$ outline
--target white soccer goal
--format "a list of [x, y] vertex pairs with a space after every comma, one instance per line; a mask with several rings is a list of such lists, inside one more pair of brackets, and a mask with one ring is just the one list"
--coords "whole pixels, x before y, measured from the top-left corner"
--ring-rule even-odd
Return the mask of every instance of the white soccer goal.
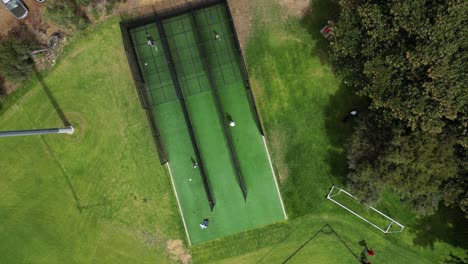
[[[332, 187], [327, 195], [327, 199], [337, 204], [341, 207], [348, 211], [359, 218], [386, 234], [391, 233], [399, 233], [403, 231], [404, 227], [403, 225], [371, 206], [365, 203], [361, 203], [364, 205], [389, 220], [389, 224], [385, 230], [370, 221], [353, 211], [337, 201], [332, 198], [333, 197], [337, 196], [343, 193], [351, 197], [355, 200], [359, 202], [359, 201], [356, 197], [344, 190], [340, 188], [333, 186]], [[390, 232], [390, 228], [394, 225], [396, 225], [400, 227], [400, 229], [391, 231]]]

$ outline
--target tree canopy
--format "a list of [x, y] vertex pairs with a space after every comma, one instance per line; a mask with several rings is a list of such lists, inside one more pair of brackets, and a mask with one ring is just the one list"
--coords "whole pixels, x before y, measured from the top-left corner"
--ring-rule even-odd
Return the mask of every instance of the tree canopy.
[[388, 1], [366, 0], [358, 1], [344, 0], [340, 2], [341, 12], [339, 19], [331, 23], [330, 37], [331, 41], [331, 61], [337, 73], [348, 86], [358, 89], [360, 95], [370, 98], [372, 114], [362, 116], [348, 147], [348, 158], [351, 171], [349, 178], [351, 187], [368, 199], [375, 199], [378, 195], [369, 193], [365, 196], [363, 190], [371, 184], [392, 188], [399, 192], [403, 200], [408, 201], [419, 211], [425, 213], [433, 212], [442, 199], [448, 204], [458, 203], [463, 210], [468, 211], [467, 182], [465, 178], [467, 171], [466, 149], [468, 145], [467, 135], [468, 127], [468, 93], [465, 87], [468, 82], [468, 56], [466, 52], [468, 43], [468, 33], [467, 20], [468, 2], [460, 0], [436, 0]]
[[25, 26], [18, 26], [9, 32], [9, 33], [5, 38], [0, 41], [0, 74], [8, 79], [12, 82], [17, 82], [26, 79], [32, 71], [33, 60], [30, 57], [30, 53], [34, 48], [38, 46], [37, 41]]

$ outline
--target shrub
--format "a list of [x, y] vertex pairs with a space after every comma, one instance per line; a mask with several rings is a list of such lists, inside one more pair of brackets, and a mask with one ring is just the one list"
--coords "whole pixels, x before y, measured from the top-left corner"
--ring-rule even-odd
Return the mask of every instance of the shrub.
[[87, 23], [87, 19], [85, 15], [81, 12], [76, 4], [68, 1], [54, 1], [46, 4], [46, 10], [44, 15], [45, 19], [51, 22], [59, 25], [63, 25], [67, 27], [73, 27], [77, 29], [82, 29], [86, 27]]
[[20, 26], [10, 31], [8, 35], [4, 39], [0, 41], [0, 73], [10, 81], [14, 83], [20, 82], [28, 77], [32, 70], [33, 62], [30, 56], [30, 52], [38, 46], [38, 43], [33, 34], [24, 26]]

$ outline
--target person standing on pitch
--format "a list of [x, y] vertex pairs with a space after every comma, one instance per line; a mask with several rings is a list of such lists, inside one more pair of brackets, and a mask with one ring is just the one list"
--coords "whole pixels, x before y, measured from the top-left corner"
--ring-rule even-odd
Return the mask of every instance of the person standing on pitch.
[[373, 250], [371, 249], [365, 248], [364, 251], [364, 253], [369, 255], [370, 256], [374, 256], [375, 254]]
[[204, 229], [208, 228], [209, 223], [209, 219], [205, 218], [200, 225], [201, 228]]
[[215, 36], [214, 40], [221, 40], [220, 34], [218, 32], [214, 31], [213, 32]]
[[156, 52], [157, 50], [156, 44], [152, 37], [148, 34], [146, 35], [147, 39], [147, 43], [150, 47], [155, 48]]
[[225, 117], [229, 125], [229, 126], [234, 127], [235, 125], [235, 123], [232, 118], [229, 114], [225, 113]]
[[343, 122], [347, 122], [350, 118], [355, 117], [357, 116], [358, 112], [357, 110], [353, 110], [349, 112], [347, 116], [345, 116], [345, 119], [344, 117]]
[[197, 162], [193, 159], [191, 157], [192, 164], [192, 168], [196, 169], [198, 166]]

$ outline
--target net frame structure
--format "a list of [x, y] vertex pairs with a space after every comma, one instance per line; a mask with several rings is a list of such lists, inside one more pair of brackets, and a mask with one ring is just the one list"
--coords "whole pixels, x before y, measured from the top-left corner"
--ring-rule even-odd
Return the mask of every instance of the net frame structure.
[[[229, 5], [226, 0], [198, 0], [164, 9], [153, 6], [144, 9], [152, 11], [135, 18], [123, 13], [120, 25], [125, 50], [137, 91], [141, 106], [146, 112], [161, 165], [169, 162], [154, 114], [154, 106], [168, 101], [179, 100], [182, 108], [201, 175], [208, 202], [211, 210], [213, 210], [215, 202], [207, 175], [199, 149], [199, 145], [196, 139], [186, 101], [186, 97], [201, 92], [212, 92], [216, 108], [223, 128], [223, 132], [228, 144], [230, 157], [235, 168], [237, 180], [246, 202], [247, 192], [232, 141], [232, 137], [223, 116], [223, 110], [216, 87], [216, 82], [221, 78], [226, 85], [226, 75], [222, 72], [217, 74], [209, 65], [205, 47], [206, 43], [202, 42], [199, 34], [202, 29], [196, 24], [195, 12], [221, 4], [225, 4], [226, 18], [223, 22], [228, 24], [231, 34], [223, 33], [223, 37], [230, 38], [235, 48], [236, 55], [229, 54], [231, 69], [240, 68], [239, 74], [234, 71], [235, 81], [242, 81], [246, 90], [248, 104], [260, 134], [264, 137], [263, 130], [250, 86], [248, 75], [243, 55], [241, 50]], [[209, 83], [203, 84], [199, 83], [200, 90], [194, 93], [184, 90], [179, 78], [175, 60], [171, 52], [163, 24], [164, 20], [188, 14], [192, 17], [193, 26], [192, 30], [197, 36], [197, 46], [202, 55], [202, 62]], [[147, 25], [156, 25], [159, 37], [158, 41], [162, 44], [165, 59], [175, 91], [175, 95], [166, 96], [165, 90], [160, 77], [161, 89], [164, 98], [161, 100], [152, 96], [154, 89], [150, 87], [151, 83], [145, 82], [142, 66], [139, 62], [135, 45], [132, 39], [132, 30], [143, 26], [147, 32]], [[209, 54], [215, 56], [220, 67], [220, 54]], [[155, 72], [159, 77], [161, 73], [157, 67]], [[199, 59], [191, 58], [193, 63]], [[153, 60], [158, 56], [151, 55]], [[201, 76], [196, 76], [199, 82]], [[201, 91], [202, 87], [209, 88]]]
[[[202, 41], [202, 37], [198, 29], [195, 33], [196, 38], [199, 44], [200, 51], [202, 55], [205, 69], [207, 73], [210, 85], [218, 115], [223, 128], [224, 135], [227, 140], [230, 152], [230, 157], [235, 167], [236, 174], [239, 186], [240, 186], [245, 202], [247, 199], [247, 190], [243, 178], [237, 157], [237, 154], [233, 145], [233, 141], [232, 136], [229, 129], [229, 125], [226, 119], [222, 113], [226, 113], [222, 106], [220, 97], [218, 92], [216, 83], [214, 77], [213, 71], [208, 61], [207, 48], [205, 47], [206, 43]], [[197, 22], [197, 19], [193, 10], [190, 10], [191, 17], [193, 22], [193, 24], [196, 28], [200, 28]], [[216, 53], [217, 62], [219, 63], [219, 57]], [[235, 67], [236, 66], [231, 65], [233, 72]], [[208, 9], [203, 9], [204, 14], [206, 15], [206, 10]], [[224, 75], [221, 76], [225, 82]], [[235, 71], [233, 76], [236, 76]], [[217, 7], [216, 9], [217, 13], [218, 11]], [[232, 55], [228, 53], [230, 57]], [[234, 62], [230, 61], [231, 64]]]
[[[223, 112], [210, 68], [205, 50], [204, 45], [201, 41], [193, 14], [193, 10], [189, 9], [184, 15], [180, 15], [176, 17], [167, 19], [157, 22], [163, 45], [165, 50], [169, 53], [168, 57], [170, 63], [173, 67], [173, 72], [175, 76], [174, 81], [177, 82], [176, 89], [180, 100], [184, 102], [184, 106], [187, 111], [187, 121], [192, 127], [190, 114], [188, 111], [187, 101], [189, 97], [201, 93], [208, 92], [212, 92], [214, 103], [216, 107], [219, 120], [223, 129], [223, 133], [228, 145], [230, 159], [235, 169], [237, 181], [242, 192], [245, 202], [247, 193], [237, 158], [227, 125], [223, 117]], [[169, 45], [168, 39], [172, 40], [175, 36], [184, 38], [184, 44], [178, 47], [174, 45]], [[174, 32], [173, 28], [175, 24], [180, 25], [178, 32]], [[198, 72], [195, 70], [197, 64], [204, 71]], [[188, 39], [188, 35], [193, 35], [192, 41]], [[193, 83], [196, 84], [197, 89], [193, 90]], [[190, 56], [180, 56], [180, 54], [187, 54]], [[195, 43], [195, 46], [190, 45], [191, 41]], [[194, 138], [196, 143], [196, 136]]]
[[162, 23], [157, 21], [157, 25], [164, 52], [167, 59], [171, 75], [172, 80], [175, 86], [177, 96], [180, 102], [181, 102], [182, 110], [189, 132], [190, 137], [197, 161], [202, 177], [202, 179], [210, 209], [212, 211], [215, 205], [214, 197], [213, 196], [207, 175], [200, 152], [199, 144], [195, 136], [191, 118], [188, 110], [188, 106], [182, 91], [177, 74], [173, 60]]
[[[155, 144], [161, 164], [169, 163], [165, 149], [153, 111], [155, 105], [163, 102], [155, 102], [147, 83], [143, 76], [143, 71], [138, 62], [137, 52], [131, 34], [132, 29], [151, 24], [156, 24], [159, 37], [163, 46], [164, 54], [170, 74], [176, 92], [177, 98], [181, 104], [181, 107], [188, 130], [193, 148], [200, 171], [208, 203], [211, 211], [214, 209], [215, 203], [214, 198], [200, 153], [198, 143], [194, 134], [192, 123], [187, 109], [187, 105], [183, 96], [168, 45], [161, 23], [163, 19], [180, 14], [186, 11], [188, 7], [184, 5], [176, 8], [159, 12], [154, 12], [140, 18], [135, 19], [123, 20], [120, 22], [120, 26], [126, 54], [132, 74], [141, 106], [145, 111], [149, 122]], [[202, 4], [197, 8], [203, 8]], [[203, 1], [206, 6], [207, 1]]]
[[[143, 76], [146, 78], [145, 83], [148, 88], [152, 105], [156, 105], [178, 99], [173, 82], [171, 77], [170, 66], [167, 62], [166, 56], [167, 56], [165, 52], [158, 52], [157, 47], [160, 45], [161, 41], [156, 25], [152, 24], [147, 24], [137, 29], [132, 29], [131, 34], [130, 34], [133, 41], [138, 61], [140, 62], [140, 69], [142, 69]], [[153, 48], [147, 49], [142, 49], [141, 46], [148, 47], [146, 36], [144, 36], [143, 41], [139, 43], [138, 36], [141, 35], [151, 35], [157, 45]], [[142, 50], [150, 51], [145, 54]], [[146, 62], [142, 65], [142, 61]]]
[[[400, 233], [404, 230], [404, 226], [395, 220], [391, 218], [375, 208], [365, 203], [360, 202], [359, 199], [348, 192], [342, 189], [335, 186], [332, 186], [329, 192], [326, 197], [329, 200], [337, 204], [341, 207], [362, 220], [366, 222], [375, 228], [379, 230], [385, 234], [394, 233]], [[365, 218], [332, 198], [339, 195], [343, 193], [349, 196], [355, 200], [376, 212], [385, 218], [390, 221], [390, 222], [385, 230], [381, 228], [375, 224]], [[400, 226], [400, 230], [392, 231], [390, 231], [390, 228], [394, 225]], [[335, 189], [339, 192], [335, 194], [332, 194]]]
[[[239, 60], [241, 71], [239, 78], [242, 78], [246, 89], [246, 94], [248, 98], [249, 106], [260, 134], [264, 137], [264, 130], [261, 123], [253, 94], [251, 88], [246, 65], [239, 41], [235, 24], [233, 20], [230, 6], [228, 0], [193, 0], [189, 2], [174, 0], [172, 1], [162, 1], [155, 4], [140, 7], [129, 10], [120, 14], [121, 20], [121, 30], [125, 29], [129, 32], [131, 29], [139, 27], [159, 21], [160, 22], [166, 19], [179, 16], [191, 12], [195, 12], [202, 9], [211, 7], [220, 4], [226, 4], [227, 18], [225, 21], [229, 24], [232, 34], [229, 35], [232, 39], [235, 46], [235, 50], [238, 54], [237, 58], [230, 58], [234, 60], [240, 59]], [[141, 69], [136, 69], [137, 62], [136, 64], [130, 64], [130, 67], [141, 73]], [[128, 53], [135, 56], [126, 50], [131, 49], [131, 47], [125, 47], [128, 58]], [[144, 80], [142, 78], [137, 81], [142, 81], [144, 84]], [[148, 96], [147, 92], [141, 94]], [[195, 30], [199, 30], [197, 27]]]
[[154, 104], [148, 87], [144, 80], [141, 69], [138, 63], [136, 52], [131, 39], [129, 28], [126, 27], [124, 23], [120, 23], [120, 27], [125, 51], [135, 85], [139, 100], [141, 106], [145, 111], [152, 135], [153, 140], [158, 154], [159, 160], [161, 164], [165, 164], [168, 160], [164, 145], [161, 136], [160, 131], [154, 117], [153, 108]]

